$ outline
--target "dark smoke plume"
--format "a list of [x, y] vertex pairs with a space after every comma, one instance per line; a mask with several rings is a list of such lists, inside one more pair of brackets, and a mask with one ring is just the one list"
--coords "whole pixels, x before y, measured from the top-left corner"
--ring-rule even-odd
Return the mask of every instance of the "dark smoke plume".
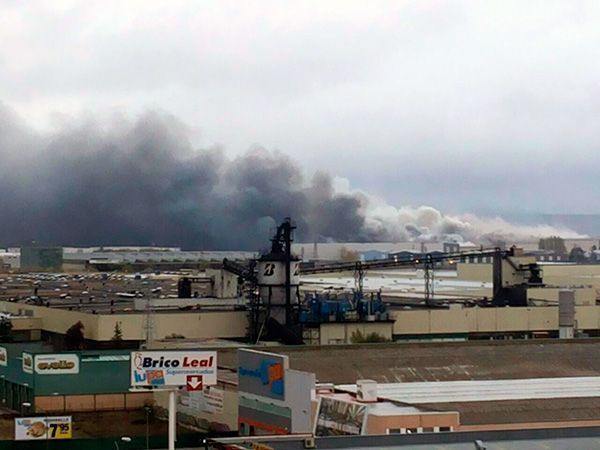
[[347, 242], [424, 240], [470, 240], [483, 242], [491, 238], [518, 239], [555, 235], [573, 236], [577, 233], [545, 226], [516, 226], [497, 218], [487, 219], [470, 215], [446, 216], [431, 207], [394, 207], [365, 193], [348, 189], [337, 193], [330, 175], [318, 171], [309, 181], [303, 179], [302, 171], [288, 156], [257, 147], [234, 159], [228, 159], [219, 147], [197, 150], [192, 148], [186, 127], [174, 117], [160, 112], [147, 112], [133, 122], [124, 119], [108, 122], [90, 120], [64, 126], [54, 133], [36, 133], [7, 108], [0, 106], [0, 246], [22, 245], [33, 242], [66, 246], [137, 245], [179, 246], [188, 249], [263, 249], [271, 231], [284, 217], [292, 217], [298, 225], [297, 241], [336, 241]]
[[170, 245], [196, 249], [255, 249], [264, 245], [270, 231], [283, 217], [290, 216], [297, 222], [299, 239], [366, 240], [366, 235], [359, 197], [334, 193], [329, 175], [318, 173], [307, 187], [300, 169], [291, 159], [280, 153], [256, 148], [230, 161], [218, 147], [197, 151], [191, 147], [185, 126], [172, 116], [150, 111], [134, 122], [108, 126], [92, 121], [65, 128], [51, 135], [36, 134], [6, 109], [0, 109], [0, 193], [0, 245], [17, 245], [33, 241], [74, 246], [109, 245]]

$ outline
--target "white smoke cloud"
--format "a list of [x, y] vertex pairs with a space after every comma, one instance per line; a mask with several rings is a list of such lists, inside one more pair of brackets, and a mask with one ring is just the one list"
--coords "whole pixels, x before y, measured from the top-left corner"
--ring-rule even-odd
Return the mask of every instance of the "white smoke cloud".
[[385, 236], [388, 241], [450, 241], [463, 242], [470, 241], [480, 243], [494, 243], [499, 241], [516, 242], [534, 241], [542, 237], [557, 236], [567, 239], [586, 238], [587, 236], [565, 227], [557, 227], [546, 224], [528, 225], [511, 223], [499, 217], [483, 217], [471, 214], [448, 215], [430, 206], [414, 207], [410, 206], [394, 207], [381, 198], [357, 189], [352, 189], [348, 179], [341, 177], [335, 177], [333, 184], [337, 193], [359, 197], [363, 203], [366, 222], [366, 228], [378, 236]]

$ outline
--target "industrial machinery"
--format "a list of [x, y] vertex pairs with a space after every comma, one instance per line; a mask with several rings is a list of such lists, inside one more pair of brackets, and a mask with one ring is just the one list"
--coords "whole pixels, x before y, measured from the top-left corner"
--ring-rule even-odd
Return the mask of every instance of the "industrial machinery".
[[535, 261], [524, 263], [520, 262], [515, 247], [508, 250], [496, 249], [482, 249], [477, 251], [427, 254], [412, 260], [400, 260], [393, 258], [365, 262], [361, 261], [337, 263], [302, 269], [301, 274], [314, 274], [348, 272], [354, 272], [356, 289], [361, 293], [363, 289], [363, 281], [366, 271], [373, 269], [405, 267], [420, 267], [424, 270], [425, 294], [424, 298], [426, 306], [431, 307], [437, 306], [434, 297], [434, 269], [436, 265], [446, 261], [466, 261], [474, 258], [493, 257], [493, 306], [526, 306], [526, 291], [528, 287], [543, 286], [542, 273], [540, 266]]
[[[527, 288], [543, 286], [541, 268], [533, 261], [523, 261], [515, 248], [504, 250], [498, 248], [464, 252], [426, 254], [411, 260], [391, 258], [381, 260], [345, 262], [302, 268], [299, 259], [290, 252], [295, 227], [288, 217], [277, 229], [272, 239], [270, 252], [246, 266], [226, 260], [223, 261], [223, 268], [239, 277], [244, 283], [250, 311], [250, 336], [254, 342], [264, 337], [279, 339], [288, 344], [302, 344], [302, 324], [353, 320], [364, 321], [380, 319], [387, 320], [386, 308], [378, 293], [376, 297], [366, 298], [363, 291], [363, 280], [367, 271], [373, 269], [408, 267], [418, 267], [424, 269], [424, 302], [426, 307], [439, 307], [435, 300], [434, 285], [434, 268], [444, 262], [466, 261], [474, 258], [491, 257], [493, 262], [493, 306], [527, 306]], [[353, 272], [355, 280], [355, 289], [351, 298], [345, 297], [339, 298], [321, 294], [312, 294], [305, 297], [304, 302], [300, 302], [300, 275], [331, 273]]]
[[301, 306], [298, 319], [301, 324], [317, 324], [329, 322], [384, 321], [389, 320], [386, 304], [382, 301], [381, 292], [373, 293], [369, 296], [364, 296], [360, 291], [354, 291], [352, 295], [344, 294], [340, 296], [336, 295], [314, 293], [306, 294], [304, 301]]
[[282, 224], [278, 226], [275, 235], [271, 240], [271, 250], [248, 266], [244, 266], [227, 260], [223, 260], [223, 268], [237, 275], [244, 281], [246, 286], [245, 290], [250, 307], [250, 336], [253, 341], [257, 341], [264, 336], [275, 339], [279, 339], [288, 344], [302, 344], [302, 331], [297, 319], [300, 300], [299, 288], [300, 282], [299, 271], [300, 259], [291, 253], [291, 245], [295, 228], [290, 219], [286, 218]]

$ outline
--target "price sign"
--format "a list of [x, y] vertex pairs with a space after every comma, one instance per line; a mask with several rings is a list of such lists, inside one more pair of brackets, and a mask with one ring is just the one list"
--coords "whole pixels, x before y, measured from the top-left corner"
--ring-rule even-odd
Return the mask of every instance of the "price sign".
[[53, 417], [41, 417], [15, 418], [15, 440], [47, 440], [68, 439], [72, 439], [72, 423], [71, 416], [55, 416]]
[[70, 439], [72, 436], [72, 431], [71, 416], [67, 417], [52, 418], [50, 417], [46, 419], [47, 423], [47, 427], [48, 439]]

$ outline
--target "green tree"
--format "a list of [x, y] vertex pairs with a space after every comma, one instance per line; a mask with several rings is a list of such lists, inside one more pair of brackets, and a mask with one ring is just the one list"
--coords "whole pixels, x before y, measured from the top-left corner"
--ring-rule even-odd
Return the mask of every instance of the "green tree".
[[83, 322], [79, 321], [73, 325], [66, 331], [64, 343], [66, 350], [78, 350], [82, 349], [84, 341], [84, 336], [83, 331], [84, 327]]
[[579, 263], [583, 263], [588, 262], [585, 252], [581, 247], [574, 247], [571, 251], [569, 255], [569, 261]]
[[121, 322], [117, 321], [115, 324], [113, 337], [112, 338], [113, 341], [122, 341], [123, 337], [121, 325]]
[[355, 330], [357, 331], [352, 332], [350, 341], [353, 343], [374, 343], [387, 342], [388, 340], [383, 336], [375, 332], [368, 333], [364, 334], [359, 330]]
[[3, 316], [1, 317], [0, 318], [0, 342], [7, 342], [12, 341], [12, 333], [11, 335], [12, 328], [12, 324], [9, 318], [4, 316]]

